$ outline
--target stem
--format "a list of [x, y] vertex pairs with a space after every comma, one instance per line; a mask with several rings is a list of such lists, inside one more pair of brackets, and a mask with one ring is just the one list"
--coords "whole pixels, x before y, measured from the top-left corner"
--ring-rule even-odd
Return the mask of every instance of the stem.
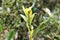
[[26, 24], [28, 29], [29, 35], [29, 40], [33, 40], [32, 35], [33, 37], [33, 35], [32, 31], [34, 30], [31, 30], [30, 18], [30, 15], [28, 13], [28, 22]]
[[29, 35], [29, 40], [32, 40], [32, 37], [30, 31], [31, 33], [31, 31], [28, 24], [26, 24], [28, 29]]
[[29, 40], [33, 40], [32, 36], [31, 35]]
[[30, 29], [28, 23], [26, 23], [29, 33], [30, 33]]

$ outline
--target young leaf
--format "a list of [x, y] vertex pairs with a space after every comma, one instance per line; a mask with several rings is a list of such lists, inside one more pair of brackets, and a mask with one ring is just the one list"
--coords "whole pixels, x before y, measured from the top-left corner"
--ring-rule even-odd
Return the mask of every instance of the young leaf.
[[27, 21], [27, 17], [25, 17], [25, 16], [21, 14], [20, 16], [23, 18], [26, 23]]
[[30, 24], [31, 24], [35, 14], [34, 14], [30, 16]]

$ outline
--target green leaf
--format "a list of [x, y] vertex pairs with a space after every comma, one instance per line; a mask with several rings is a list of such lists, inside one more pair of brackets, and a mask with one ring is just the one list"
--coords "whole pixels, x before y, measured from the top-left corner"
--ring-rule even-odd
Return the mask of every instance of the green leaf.
[[53, 38], [54, 37], [55, 37], [59, 38], [56, 40], [60, 40], [60, 35], [56, 34], [57, 33], [52, 33]]
[[31, 24], [35, 14], [33, 14], [32, 16], [31, 14], [30, 20], [30, 24]]
[[0, 26], [0, 32], [2, 32], [4, 27], [1, 25]]
[[23, 18], [26, 23], [27, 21], [27, 17], [25, 17], [25, 16], [21, 14], [20, 16]]
[[6, 40], [13, 40], [14, 36], [14, 31], [9, 31], [5, 39]]
[[41, 23], [40, 24], [36, 29], [34, 32], [34, 37], [36, 37], [36, 36], [39, 32], [45, 28], [45, 25], [47, 25], [49, 21], [49, 18]]

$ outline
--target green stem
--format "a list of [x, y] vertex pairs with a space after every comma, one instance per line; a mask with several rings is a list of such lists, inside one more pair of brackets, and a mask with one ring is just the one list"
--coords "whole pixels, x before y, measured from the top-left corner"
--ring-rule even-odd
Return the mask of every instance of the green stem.
[[27, 22], [26, 24], [29, 32], [30, 34], [30, 28]]

